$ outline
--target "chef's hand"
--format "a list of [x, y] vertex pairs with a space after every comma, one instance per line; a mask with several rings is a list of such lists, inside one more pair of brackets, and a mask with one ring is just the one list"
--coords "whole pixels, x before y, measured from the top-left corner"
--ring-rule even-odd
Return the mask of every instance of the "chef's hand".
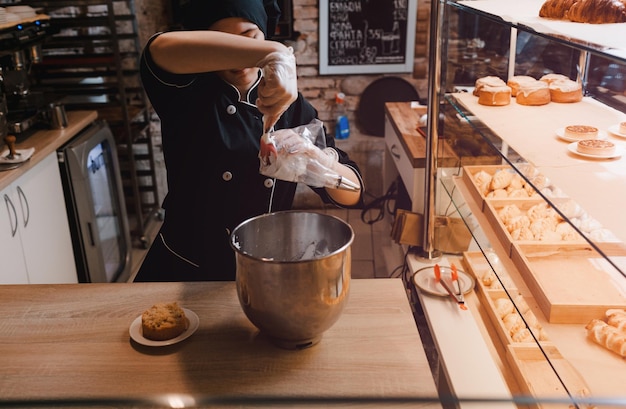
[[297, 81], [296, 60], [291, 47], [288, 47], [285, 52], [274, 52], [269, 54], [256, 64], [261, 68], [263, 75], [258, 88], [258, 98], [256, 102], [258, 109], [264, 116], [264, 123], [270, 128], [275, 124], [280, 117], [297, 98]]

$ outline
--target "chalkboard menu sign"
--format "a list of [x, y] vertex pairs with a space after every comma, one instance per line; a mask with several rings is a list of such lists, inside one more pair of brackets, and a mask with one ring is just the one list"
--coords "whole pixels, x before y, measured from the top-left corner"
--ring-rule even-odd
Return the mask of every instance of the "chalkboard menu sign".
[[412, 72], [413, 68], [417, 0], [319, 0], [320, 18], [320, 74], [331, 74]]

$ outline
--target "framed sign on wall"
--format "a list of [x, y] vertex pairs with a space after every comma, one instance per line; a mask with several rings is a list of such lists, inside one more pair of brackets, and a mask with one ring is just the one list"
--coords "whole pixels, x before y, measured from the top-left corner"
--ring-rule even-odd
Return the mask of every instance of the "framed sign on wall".
[[385, 73], [404, 73], [413, 71], [417, 0], [319, 0], [319, 20], [320, 56], [319, 69], [321, 75], [338, 74]]

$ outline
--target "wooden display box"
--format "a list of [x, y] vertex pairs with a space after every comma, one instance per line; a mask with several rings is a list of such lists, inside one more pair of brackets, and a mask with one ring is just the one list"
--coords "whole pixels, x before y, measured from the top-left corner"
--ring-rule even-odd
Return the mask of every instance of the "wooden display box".
[[596, 251], [587, 244], [525, 244], [515, 243], [512, 247], [511, 257], [539, 305], [547, 321], [554, 323], [587, 324], [591, 319], [603, 317], [608, 308], [626, 308], [626, 298], [602, 266], [612, 269]]
[[[581, 398], [588, 397], [591, 393], [585, 381], [571, 364], [562, 357], [558, 349], [552, 345], [542, 345], [540, 349], [538, 345], [530, 344], [508, 345], [507, 359], [514, 375], [523, 391], [529, 395], [537, 398], [558, 399], [568, 400], [570, 396], [574, 398]], [[538, 402], [530, 407], [537, 408], [562, 408], [567, 409], [578, 406], [568, 403], [557, 404], [550, 402], [544, 403]], [[563, 385], [567, 385], [567, 390]], [[558, 375], [555, 374], [555, 369]]]
[[[505, 289], [492, 289], [484, 285], [480, 278], [485, 274], [483, 270], [492, 268], [487, 263], [481, 252], [464, 252], [463, 263], [466, 271], [473, 275], [477, 284], [478, 291], [477, 292], [478, 297], [494, 327], [500, 341], [505, 346], [511, 344], [524, 344], [527, 342], [520, 342], [516, 341], [511, 337], [510, 332], [506, 327], [496, 307], [496, 301], [501, 298], [510, 299], [509, 295], [514, 298], [521, 297], [520, 293], [515, 287], [510, 286]], [[524, 315], [525, 319], [534, 318], [534, 314], [528, 310]], [[547, 338], [541, 341], [541, 343], [547, 343]], [[540, 335], [535, 332], [535, 336]], [[518, 309], [522, 306], [518, 305]], [[513, 302], [518, 301], [514, 299]]]

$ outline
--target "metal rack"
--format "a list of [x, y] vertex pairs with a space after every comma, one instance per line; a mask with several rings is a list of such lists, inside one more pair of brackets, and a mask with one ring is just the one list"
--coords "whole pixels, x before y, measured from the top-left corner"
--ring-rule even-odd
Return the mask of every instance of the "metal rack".
[[145, 233], [147, 226], [159, 208], [152, 135], [150, 129], [151, 109], [140, 82], [139, 71], [140, 46], [133, 0], [33, 0], [28, 3], [40, 12], [49, 16], [53, 34], [43, 45], [43, 58], [41, 63], [33, 66], [34, 88], [52, 92], [64, 96], [63, 102], [68, 109], [96, 109], [100, 117], [108, 122], [115, 136], [131, 233], [134, 243], [145, 248], [149, 246]]

